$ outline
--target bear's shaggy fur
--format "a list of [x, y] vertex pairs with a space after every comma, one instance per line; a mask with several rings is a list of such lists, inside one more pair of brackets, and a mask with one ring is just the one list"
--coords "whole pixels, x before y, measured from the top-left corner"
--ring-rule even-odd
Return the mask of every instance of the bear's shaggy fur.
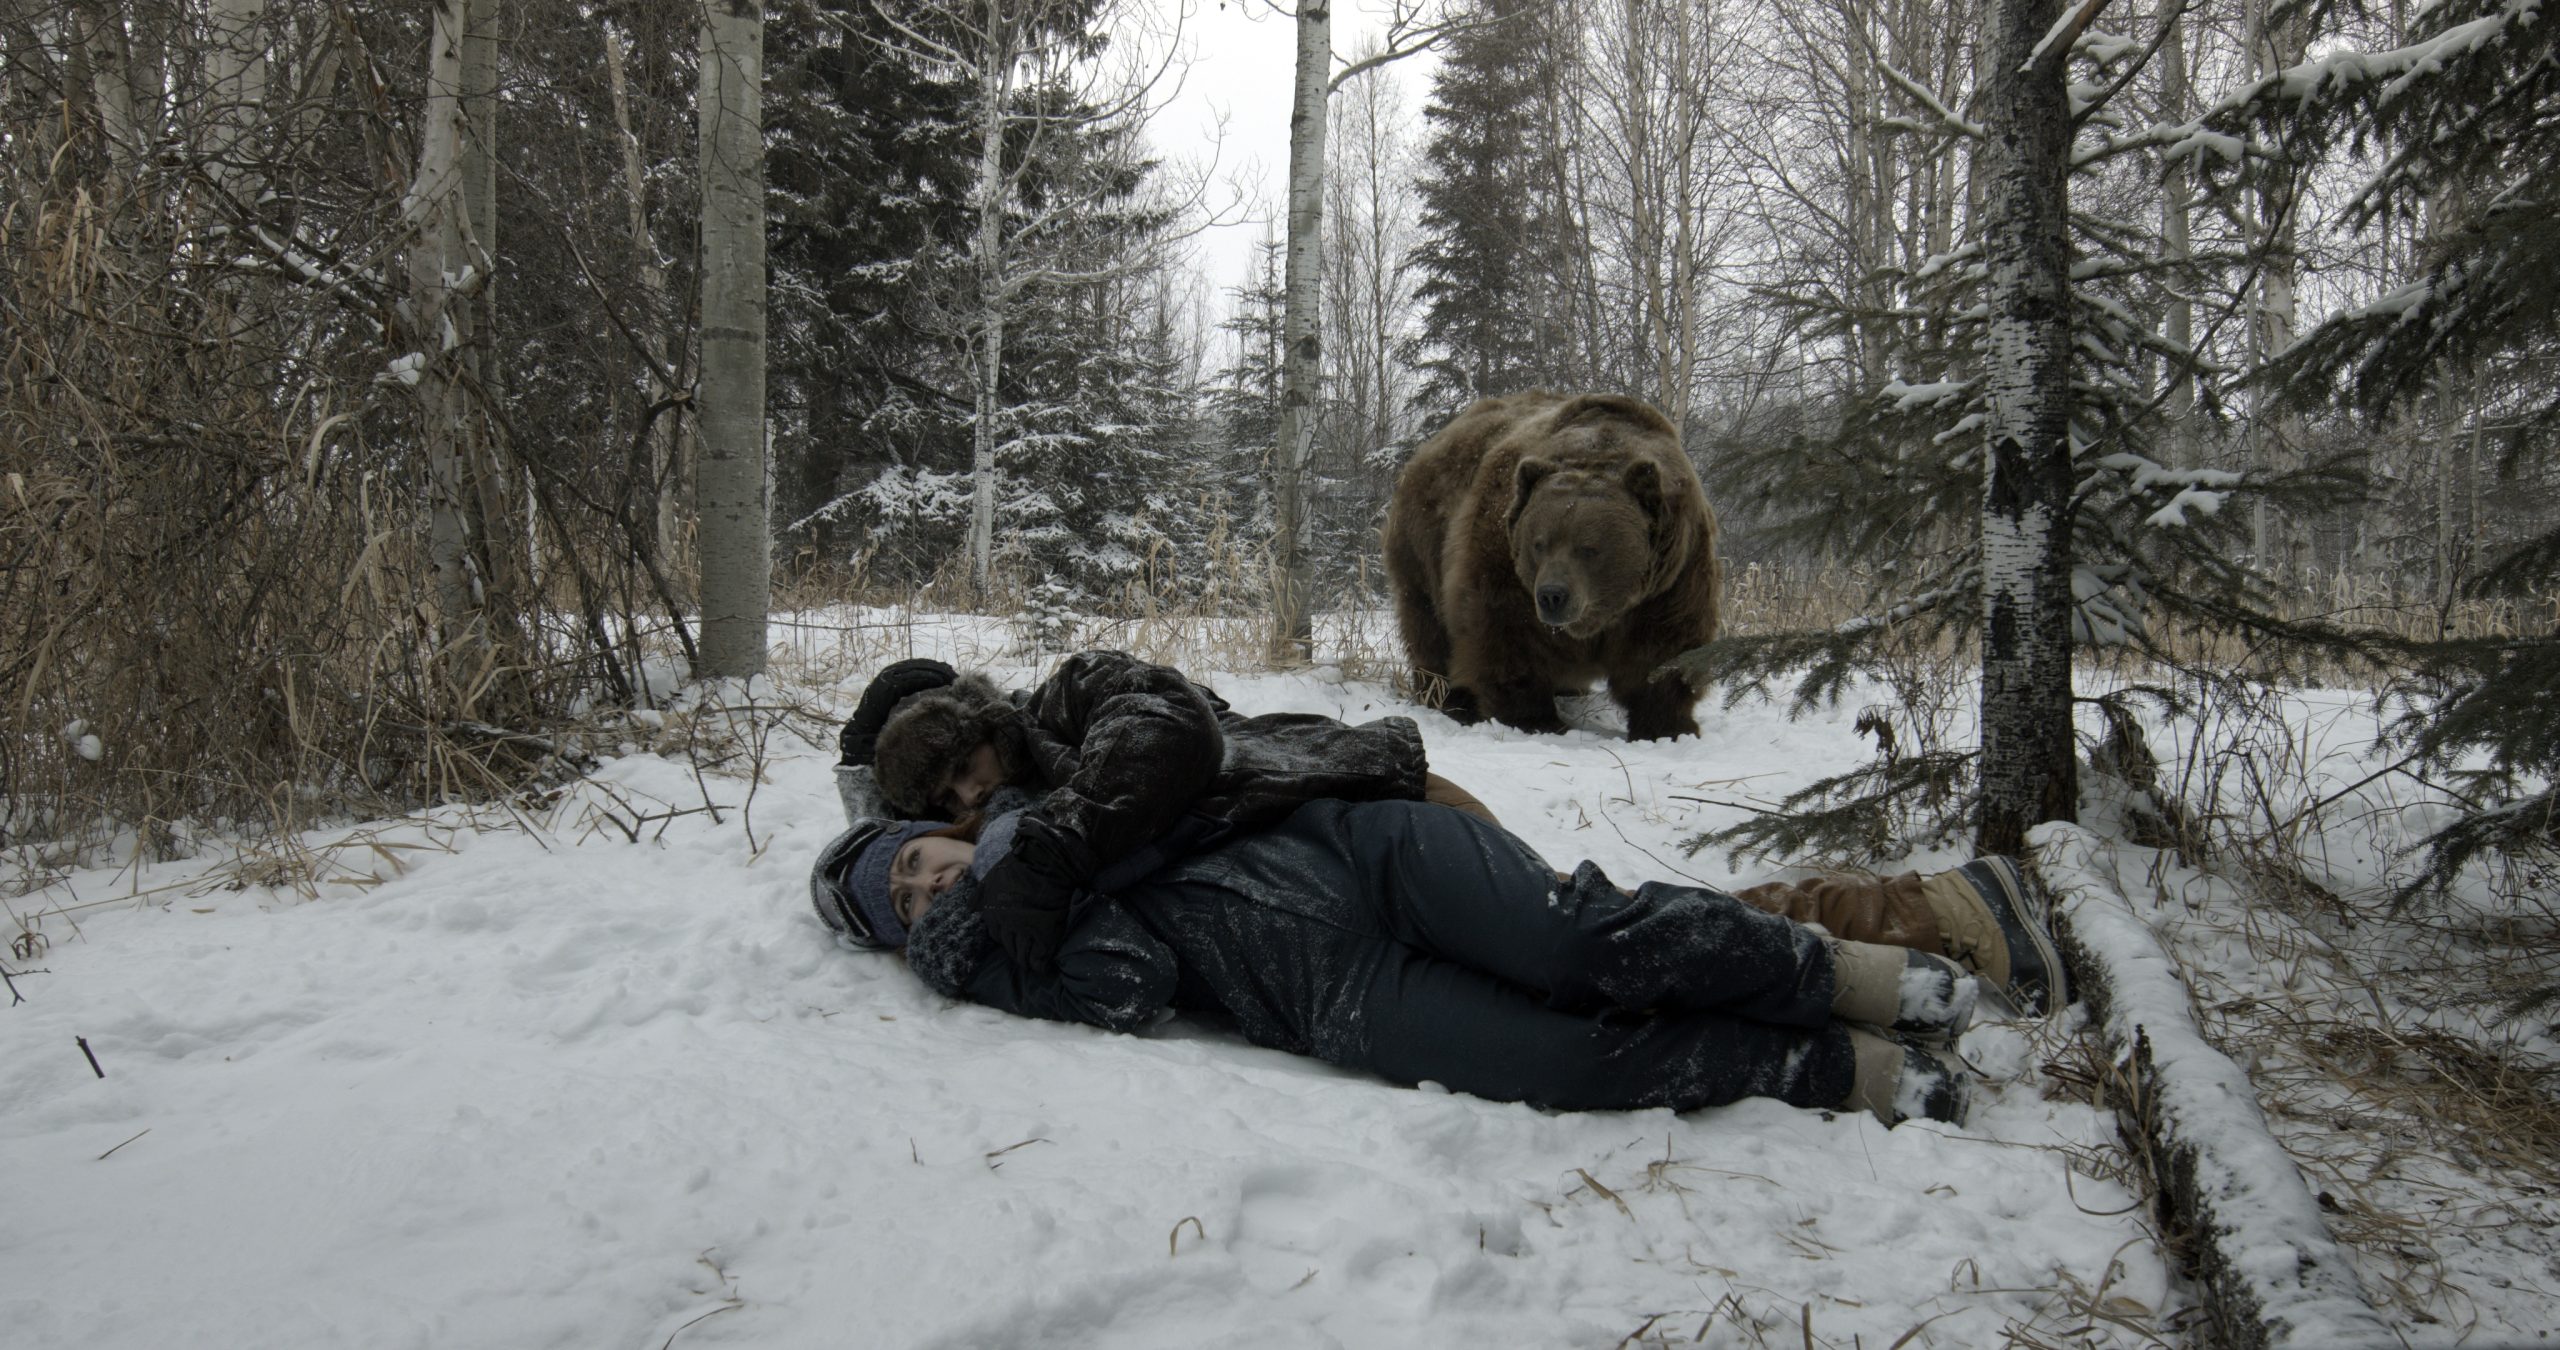
[[1398, 476], [1384, 528], [1385, 564], [1407, 655], [1418, 677], [1445, 680], [1444, 710], [1463, 721], [1487, 715], [1524, 731], [1561, 731], [1554, 699], [1602, 677], [1626, 714], [1632, 740], [1696, 733], [1696, 692], [1678, 673], [1655, 673], [1666, 660], [1717, 635], [1722, 591], [1715, 520], [1695, 471], [1665, 417], [1639, 400], [1607, 394], [1562, 395], [1540, 391], [1478, 401], [1417, 450]]

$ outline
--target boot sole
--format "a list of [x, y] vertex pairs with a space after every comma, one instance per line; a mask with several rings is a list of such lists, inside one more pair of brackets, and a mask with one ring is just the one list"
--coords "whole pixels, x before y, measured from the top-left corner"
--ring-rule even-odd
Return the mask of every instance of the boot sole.
[[2046, 979], [2043, 1013], [2047, 1015], [2069, 1005], [2070, 999], [2068, 975], [2049, 935], [2050, 914], [2036, 887], [2026, 876], [2022, 867], [2008, 859], [1997, 859], [1986, 869], [1997, 877], [2000, 889], [2031, 943]]

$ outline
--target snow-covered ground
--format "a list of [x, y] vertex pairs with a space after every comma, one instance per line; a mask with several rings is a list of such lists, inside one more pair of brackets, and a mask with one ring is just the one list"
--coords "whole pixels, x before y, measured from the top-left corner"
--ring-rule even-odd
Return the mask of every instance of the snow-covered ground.
[[[932, 996], [893, 958], [833, 946], [806, 899], [809, 858], [842, 823], [816, 721], [766, 735], [758, 785], [747, 752], [700, 776], [679, 750], [726, 733], [698, 706], [634, 728], [626, 751], [542, 807], [462, 809], [304, 836], [305, 852], [79, 872], [13, 907], [86, 906], [45, 920], [50, 949], [11, 966], [27, 1001], [0, 1013], [0, 1340], [13, 1347], [886, 1346], [1998, 1346], [2028, 1328], [2044, 1343], [2138, 1345], [2187, 1307], [2131, 1193], [2109, 1178], [2113, 1122], [2040, 1086], [2060, 1029], [1979, 1028], [1964, 1049], [1994, 1076], [1963, 1131], [1748, 1103], [1714, 1111], [1565, 1114], [1385, 1085], [1177, 1020], [1139, 1037], [1015, 1019]], [[1749, 878], [1676, 842], [1761, 800], [1865, 758], [1847, 712], [1790, 724], [1775, 708], [1706, 706], [1701, 739], [1634, 746], [1602, 730], [1536, 737], [1419, 714], [1437, 770], [1469, 787], [1555, 861], [1594, 857], [1622, 881], [1675, 872], [1720, 884]], [[1326, 673], [1207, 675], [1244, 712], [1415, 713], [1377, 685]], [[984, 662], [993, 645], [919, 627], [918, 650]], [[821, 701], [850, 706], [854, 677]]]
[[2453, 817], [2444, 792], [2395, 769], [2370, 698], [2349, 691], [2251, 691], [2244, 709], [2206, 700], [2202, 716], [2152, 736], [2165, 753], [2178, 741], [2213, 745], [2178, 789], [2192, 803], [2219, 777], [2218, 810], [2231, 837], [2219, 875], [2126, 839], [2103, 807], [2087, 822], [2112, 835], [2096, 856], [2177, 965], [2202, 1032], [2248, 1071], [2272, 1134], [2292, 1155], [2363, 1286], [2409, 1346], [2521, 1347], [2560, 1344], [2560, 1161], [2549, 1148], [2560, 1119], [2560, 1048], [2551, 1007], [2518, 1009], [2519, 995], [2560, 982], [2551, 935], [2560, 895], [2526, 869], [2500, 878], [2476, 870], [2449, 894], [2383, 904], [2412, 843]]

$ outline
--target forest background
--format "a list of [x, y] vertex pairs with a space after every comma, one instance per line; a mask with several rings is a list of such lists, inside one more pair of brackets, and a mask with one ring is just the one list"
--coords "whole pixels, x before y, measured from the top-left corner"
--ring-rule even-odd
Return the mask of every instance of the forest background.
[[[1287, 200], [1241, 198], [1165, 119], [1178, 83], [1217, 84], [1214, 59], [1185, 67], [1167, 7], [1102, 0], [0, 0], [0, 880], [12, 994], [80, 939], [82, 913], [219, 887], [275, 904], [381, 884], [450, 825], [663, 843], [747, 893], [795, 951], [805, 902], [749, 870], [835, 811], [754, 806], [756, 784], [815, 778], [845, 704], [880, 661], [929, 648], [1029, 679], [1063, 648], [1124, 644], [1281, 704], [1414, 710], [1442, 759], [1481, 766], [1525, 830], [1665, 861], [1643, 838], [1598, 839], [1614, 802], [1680, 803], [1643, 823], [1687, 845], [1866, 862], [2021, 848], [2029, 827], [2086, 813], [2181, 980], [2173, 998], [2239, 1061], [2371, 1290], [2417, 1341], [2547, 1324], [2560, 951], [2554, 774], [2560, 767], [2560, 342], [2560, 31], [2539, 0], [1452, 0], [1341, 20], [1313, 1], [1265, 17], [1270, 48], [1296, 47]], [[1713, 697], [1781, 699], [1872, 757], [1788, 759], [1812, 784], [1757, 797], [1742, 709], [1697, 743], [1627, 747], [1589, 704], [1565, 739], [1447, 727], [1386, 638], [1375, 529], [1403, 456], [1470, 399], [1539, 386], [1634, 393], [1671, 418], [1725, 523], [1729, 636], [1685, 659]], [[2040, 1071], [2062, 1093], [2131, 1101], [2121, 1065], [2065, 1048]], [[712, 924], [690, 876], [638, 862], [681, 923]], [[1202, 232], [1265, 221], [1245, 266], [1213, 261]], [[594, 898], [586, 860], [562, 857], [559, 895]], [[698, 790], [627, 801], [618, 773]], [[583, 953], [594, 932], [534, 901]], [[2072, 1315], [2110, 1318], [2104, 1277]]]
[[[2070, 652], [2009, 654], [2011, 587], [2030, 638], [2111, 660], [2246, 677], [2358, 679], [2400, 700], [2405, 771], [2456, 786], [2469, 806], [2412, 879], [2444, 881], [2473, 857], [2547, 858], [2555, 746], [2551, 326], [2551, 30], [2536, 0], [2390, 5], [1475, 0], [1387, 17], [1382, 43], [1317, 58], [1326, 128], [1307, 206], [1236, 277], [1205, 274], [1194, 240], [1240, 210], [1205, 164], [1166, 161], [1148, 131], [1182, 69], [1162, 10], [1083, 0], [727, 3], [12, 0], [0, 15], [0, 690], [8, 695], [0, 826], [12, 842], [202, 818], [285, 821], [508, 788], [563, 762], [564, 728], [662, 693], [652, 660], [741, 674], [719, 651], [732, 577], [778, 578], [787, 605], [863, 596], [1017, 616], [1032, 643], [1069, 644], [1112, 617], [1183, 613], [1277, 626], [1247, 644], [1316, 660], [1302, 614], [1378, 607], [1375, 527], [1401, 456], [1469, 399], [1535, 386], [1625, 390], [1665, 410], [1723, 512], [1738, 594], [1771, 600], [1699, 666], [1737, 695], [1785, 678], [1818, 700], [1850, 670], [1918, 649], [1986, 662], [1984, 746], [1949, 745], [1916, 710], [1881, 716], [1876, 766], [1813, 794], [1741, 841], [1782, 848], [1951, 828], [2038, 774], [2047, 801], [2010, 802], [2011, 826], [2072, 809]], [[2090, 746], [2175, 692], [2136, 684], [2075, 714]], [[2014, 684], [2061, 738], [2004, 750], [1991, 706]], [[1426, 81], [1398, 55], [1433, 48]]]

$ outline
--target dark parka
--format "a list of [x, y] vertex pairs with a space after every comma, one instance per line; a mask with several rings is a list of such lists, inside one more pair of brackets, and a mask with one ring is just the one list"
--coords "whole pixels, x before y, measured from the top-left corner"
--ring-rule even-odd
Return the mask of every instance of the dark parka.
[[[1428, 1080], [1481, 1096], [1574, 1109], [1709, 1106], [1756, 1094], [1804, 1105], [1835, 1105], [1848, 1094], [1853, 1059], [1846, 1033], [1829, 1018], [1835, 978], [1828, 948], [1815, 933], [1712, 890], [1647, 884], [1628, 896], [1587, 862], [1565, 883], [1516, 837], [1467, 814], [1422, 803], [1315, 801], [1265, 830], [1234, 835], [1138, 874], [1139, 862], [1108, 870], [1074, 904], [1074, 920], [1051, 968], [1031, 971], [990, 942], [964, 882], [917, 923], [907, 953], [916, 971], [941, 992], [1016, 1013], [1132, 1031], [1171, 1008], [1222, 1013], [1252, 1042], [1411, 1083]], [[991, 823], [971, 869], [978, 875], [1000, 860], [1009, 832]]]

